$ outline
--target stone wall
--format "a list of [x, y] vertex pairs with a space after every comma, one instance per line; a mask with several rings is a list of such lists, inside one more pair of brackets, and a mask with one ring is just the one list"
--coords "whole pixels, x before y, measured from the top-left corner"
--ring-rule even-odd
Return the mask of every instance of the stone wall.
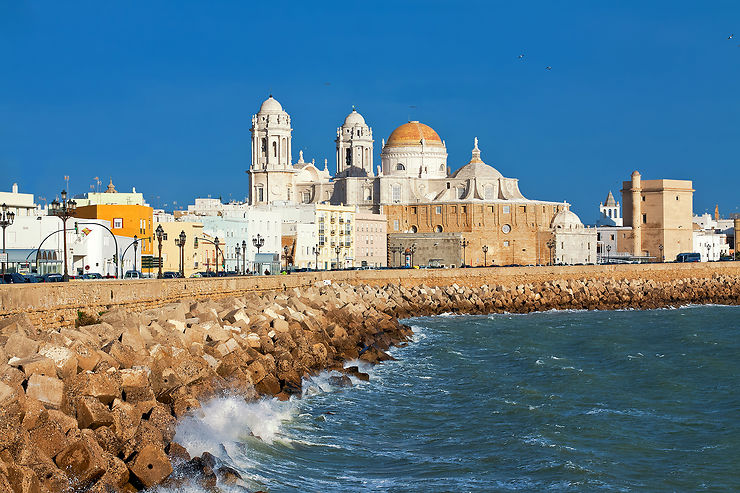
[[382, 286], [389, 284], [406, 287], [422, 285], [443, 287], [454, 285], [475, 288], [482, 286], [508, 286], [530, 283], [541, 283], [559, 280], [596, 280], [611, 279], [665, 282], [691, 278], [710, 278], [716, 275], [740, 276], [740, 262], [718, 262], [685, 264], [639, 264], [625, 265], [450, 269], [402, 269], [355, 271], [323, 271], [280, 276], [147, 280], [73, 281], [68, 284], [58, 283], [45, 283], [21, 285], [0, 285], [0, 318], [24, 312], [39, 327], [72, 325], [77, 317], [77, 310], [83, 309], [90, 312], [99, 312], [119, 307], [137, 311], [184, 299], [204, 299], [305, 287], [313, 285], [318, 281], [329, 280], [357, 285]]

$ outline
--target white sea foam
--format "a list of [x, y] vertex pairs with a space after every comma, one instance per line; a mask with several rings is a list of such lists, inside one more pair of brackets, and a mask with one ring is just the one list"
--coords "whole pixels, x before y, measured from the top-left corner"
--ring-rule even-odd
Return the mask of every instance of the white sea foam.
[[535, 363], [537, 365], [544, 365], [544, 364], [543, 360], [539, 359], [537, 359]]
[[296, 411], [296, 405], [291, 402], [280, 402], [275, 399], [265, 399], [255, 402], [247, 403], [242, 398], [232, 397], [212, 399], [192, 414], [182, 419], [178, 425], [174, 441], [185, 447], [192, 457], [198, 456], [207, 451], [222, 459], [227, 459], [230, 450], [235, 448], [236, 444], [243, 443], [250, 434], [270, 444], [276, 440], [286, 438], [281, 424], [292, 418]]

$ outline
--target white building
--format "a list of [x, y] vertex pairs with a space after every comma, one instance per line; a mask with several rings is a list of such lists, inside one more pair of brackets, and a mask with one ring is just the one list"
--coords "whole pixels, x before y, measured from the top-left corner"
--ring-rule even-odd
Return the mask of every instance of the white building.
[[553, 263], [562, 265], [585, 264], [592, 264], [597, 263], [597, 233], [595, 228], [585, 228], [579, 217], [573, 212], [569, 210], [562, 210], [553, 218], [552, 225], [555, 243]]
[[277, 254], [281, 252], [282, 226], [280, 213], [268, 210], [260, 210], [244, 205], [238, 209], [224, 209], [220, 211], [215, 206], [208, 209], [209, 214], [204, 216], [200, 213], [186, 214], [180, 217], [179, 221], [195, 222], [203, 224], [203, 233], [209, 237], [205, 240], [219, 239], [219, 256], [223, 255], [227, 271], [241, 270], [244, 248], [246, 245], [246, 260], [248, 269], [253, 270], [253, 265], [258, 248], [252, 243], [258, 236], [263, 243], [259, 249], [259, 253], [270, 253]]
[[693, 252], [701, 255], [702, 262], [711, 261], [719, 261], [721, 256], [728, 256], [730, 249], [727, 240], [727, 235], [724, 233], [718, 233], [712, 230], [707, 230], [695, 229], [692, 236], [693, 242]]
[[131, 192], [118, 192], [115, 187], [111, 179], [105, 192], [92, 192], [79, 194], [74, 197], [77, 207], [81, 207], [91, 205], [137, 205], [148, 206], [142, 193], [137, 192], [133, 187]]
[[600, 215], [597, 221], [597, 226], [615, 226], [619, 227], [623, 226], [623, 220], [621, 212], [621, 204], [615, 200], [611, 191], [610, 190], [605, 201], [600, 203], [599, 208]]

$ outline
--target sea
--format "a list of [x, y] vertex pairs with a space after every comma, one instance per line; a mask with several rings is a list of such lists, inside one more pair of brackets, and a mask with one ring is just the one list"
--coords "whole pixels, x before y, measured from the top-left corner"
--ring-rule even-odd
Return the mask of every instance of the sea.
[[215, 399], [178, 424], [176, 439], [194, 456], [208, 451], [239, 472], [249, 490], [276, 492], [416, 492], [559, 491], [663, 492], [740, 491], [740, 306], [689, 306], [675, 309], [603, 311], [568, 311], [480, 316], [440, 316], [408, 319], [403, 322], [413, 327], [413, 342], [390, 351], [395, 360], [364, 368], [370, 375], [369, 383], [353, 379], [353, 387], [333, 387], [327, 372], [305, 381], [303, 398], [282, 402], [273, 399], [250, 403], [229, 397]]

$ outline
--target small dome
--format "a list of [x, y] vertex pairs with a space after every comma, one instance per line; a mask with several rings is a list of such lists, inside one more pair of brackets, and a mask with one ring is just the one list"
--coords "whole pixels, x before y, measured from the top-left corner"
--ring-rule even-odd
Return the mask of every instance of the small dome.
[[259, 113], [282, 113], [283, 109], [280, 103], [270, 95], [268, 99], [263, 102], [260, 108]]
[[438, 134], [430, 127], [417, 121], [411, 121], [396, 128], [389, 137], [386, 146], [420, 146], [423, 138], [426, 145], [445, 147]]
[[353, 111], [345, 118], [343, 126], [348, 127], [359, 125], [366, 125], [364, 117], [360, 114], [353, 108]]
[[573, 212], [569, 210], [563, 210], [558, 213], [552, 220], [552, 228], [557, 229], [579, 229], [584, 227], [579, 217]]
[[453, 178], [467, 179], [474, 178], [479, 178], [496, 179], [504, 177], [500, 172], [491, 166], [484, 163], [479, 163], [471, 162], [459, 169], [453, 176]]

